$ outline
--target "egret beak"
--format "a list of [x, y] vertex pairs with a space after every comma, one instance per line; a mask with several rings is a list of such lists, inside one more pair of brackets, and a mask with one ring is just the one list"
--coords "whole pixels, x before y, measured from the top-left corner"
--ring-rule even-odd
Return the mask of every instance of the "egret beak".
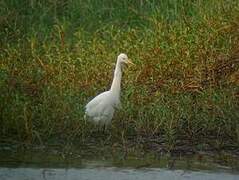
[[127, 58], [126, 63], [131, 65], [135, 65], [129, 58], [128, 60]]

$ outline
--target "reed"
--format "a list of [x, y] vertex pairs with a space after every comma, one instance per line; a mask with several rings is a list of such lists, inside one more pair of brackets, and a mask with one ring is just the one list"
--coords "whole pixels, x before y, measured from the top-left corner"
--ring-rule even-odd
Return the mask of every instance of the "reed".
[[121, 52], [125, 52], [135, 62], [136, 66], [126, 70], [123, 80], [122, 99], [123, 109], [115, 114], [110, 132], [112, 136], [111, 140], [124, 141], [129, 137], [158, 136], [166, 140], [168, 149], [173, 149], [179, 139], [187, 139], [195, 145], [210, 141], [215, 142], [220, 148], [229, 144], [238, 146], [239, 138], [239, 110], [238, 97], [239, 35], [239, 17], [238, 13], [239, 3], [233, 0], [201, 1], [174, 0], [158, 1], [135, 0], [127, 1], [106, 0], [102, 1], [94, 0], [41, 1], [33, 0], [29, 1], [5, 0], [1, 2], [0, 35], [1, 39], [0, 68], [0, 135], [2, 139], [6, 138], [33, 143], [46, 142], [51, 138], [62, 137], [67, 139], [78, 138], [83, 141], [95, 134], [92, 130], [92, 126], [83, 120], [84, 108], [87, 101], [97, 94], [109, 88], [112, 78], [108, 73], [113, 71], [115, 60], [115, 56]]

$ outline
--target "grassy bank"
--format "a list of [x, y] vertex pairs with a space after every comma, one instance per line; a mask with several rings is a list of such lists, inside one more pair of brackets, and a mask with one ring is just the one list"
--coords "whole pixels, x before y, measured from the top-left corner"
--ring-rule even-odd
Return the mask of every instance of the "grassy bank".
[[106, 1], [102, 2], [94, 0], [84, 1], [79, 0], [57, 1], [22, 1], [2, 1], [0, 25], [1, 30], [0, 77], [0, 134], [2, 140], [9, 139], [33, 143], [43, 143], [52, 138], [78, 139], [83, 141], [90, 137], [97, 136], [92, 130], [92, 126], [84, 121], [83, 117], [85, 104], [97, 94], [109, 88], [112, 80], [112, 75], [117, 54], [124, 51], [133, 60], [136, 66], [127, 69], [123, 76], [122, 101], [123, 108], [115, 114], [110, 132], [112, 141], [122, 142], [131, 137], [157, 136], [162, 138], [166, 144], [168, 149], [173, 149], [180, 139], [188, 140], [189, 144], [202, 145], [209, 142], [219, 148], [230, 146], [238, 147], [239, 139], [239, 80], [239, 13], [239, 2], [234, 0], [188, 1], [184, 0], [150, 1]]

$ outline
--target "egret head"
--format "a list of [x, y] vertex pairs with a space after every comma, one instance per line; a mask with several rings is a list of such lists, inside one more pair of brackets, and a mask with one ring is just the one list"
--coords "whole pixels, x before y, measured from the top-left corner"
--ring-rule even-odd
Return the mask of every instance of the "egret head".
[[129, 58], [128, 58], [126, 54], [122, 53], [118, 56], [117, 61], [123, 64], [133, 64]]

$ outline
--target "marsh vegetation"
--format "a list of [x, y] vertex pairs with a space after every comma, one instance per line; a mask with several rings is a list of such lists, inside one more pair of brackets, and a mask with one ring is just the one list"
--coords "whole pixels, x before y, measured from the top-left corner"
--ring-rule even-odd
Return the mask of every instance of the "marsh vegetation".
[[[239, 2], [235, 0], [205, 0], [199, 1], [177, 0], [156, 1], [136, 0], [126, 1], [106, 0], [102, 2], [97, 0], [58, 0], [32, 1], [3, 0], [0, 4], [0, 133], [1, 142], [22, 142], [28, 144], [41, 144], [48, 143], [55, 139], [84, 143], [93, 138], [100, 138], [109, 143], [117, 143], [125, 145], [129, 142], [152, 148], [161, 143], [166, 151], [171, 151], [183, 144], [197, 150], [212, 148], [219, 150], [231, 150], [237, 152], [239, 141], [239, 23]], [[122, 109], [115, 114], [111, 127], [107, 132], [106, 136], [92, 130], [92, 126], [84, 121], [84, 106], [93, 97], [103, 91], [109, 89], [112, 79], [115, 57], [121, 52], [126, 52], [136, 65], [125, 72], [122, 87]]]

